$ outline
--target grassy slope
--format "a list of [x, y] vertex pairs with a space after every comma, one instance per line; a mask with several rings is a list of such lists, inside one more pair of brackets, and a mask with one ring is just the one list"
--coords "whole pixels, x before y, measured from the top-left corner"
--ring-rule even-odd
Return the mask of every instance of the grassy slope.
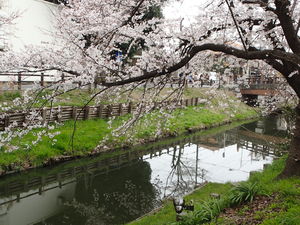
[[[172, 136], [184, 133], [190, 128], [198, 128], [209, 127], [220, 123], [224, 121], [249, 118], [257, 115], [255, 111], [246, 106], [242, 103], [236, 103], [232, 101], [233, 97], [229, 97], [225, 101], [222, 97], [215, 96], [211, 101], [211, 103], [196, 107], [191, 107], [176, 110], [172, 113], [172, 117], [166, 121], [163, 115], [155, 112], [147, 116], [149, 118], [140, 121], [134, 128], [125, 135], [117, 138], [109, 135], [111, 131], [108, 127], [107, 121], [102, 119], [83, 121], [78, 121], [76, 133], [74, 140], [74, 150], [73, 152], [70, 143], [74, 121], [67, 121], [62, 127], [57, 128], [61, 133], [54, 138], [57, 140], [54, 144], [48, 137], [43, 137], [42, 141], [35, 145], [31, 145], [35, 139], [37, 130], [31, 132], [21, 139], [17, 138], [12, 141], [9, 146], [4, 146], [0, 152], [0, 165], [3, 170], [9, 170], [18, 169], [24, 167], [37, 166], [41, 165], [46, 161], [52, 158], [71, 155], [84, 155], [90, 153], [106, 135], [110, 136], [108, 140], [111, 148], [127, 146], [134, 144], [141, 144], [160, 137]], [[125, 116], [122, 118], [116, 119], [113, 123], [113, 127], [117, 126], [121, 121], [129, 117]], [[11, 149], [11, 146], [18, 146], [20, 150], [16, 150], [10, 153], [6, 153], [5, 150]], [[157, 127], [163, 125], [162, 132], [157, 137]], [[228, 102], [227, 107], [218, 107], [226, 101]]]
[[[72, 168], [79, 166], [83, 166], [105, 159], [113, 157], [117, 155], [124, 154], [124, 149], [119, 149], [115, 151], [104, 152], [94, 157], [81, 158], [81, 159], [69, 161], [69, 162], [59, 164], [54, 167], [50, 169], [46, 167], [35, 170], [31, 170], [30, 172], [26, 173], [18, 173], [11, 176], [7, 176], [0, 180], [0, 185], [7, 182], [12, 182], [18, 180], [26, 180], [35, 177], [46, 177], [51, 175], [56, 174], [60, 171], [67, 169]], [[174, 143], [185, 142], [185, 140], [190, 140], [194, 136], [209, 136], [218, 134], [226, 131], [241, 125], [247, 121], [240, 121], [238, 122], [234, 122], [230, 124], [206, 130], [202, 130], [194, 133], [178, 136], [176, 137], [163, 139], [157, 142], [153, 142], [143, 145], [139, 145], [131, 148], [127, 150], [133, 154], [138, 151], [147, 152], [154, 149], [161, 149], [161, 146], [173, 146]]]
[[[267, 225], [275, 225], [279, 224], [296, 225], [300, 224], [300, 178], [293, 178], [281, 180], [276, 180], [277, 175], [282, 171], [286, 160], [283, 158], [276, 161], [263, 172], [257, 172], [251, 176], [248, 182], [253, 183], [257, 183], [260, 192], [269, 195], [276, 193], [276, 201], [264, 209], [255, 212], [255, 216], [264, 222], [260, 224]], [[210, 193], [218, 193], [225, 197], [229, 195], [232, 185], [230, 184], [222, 184], [210, 183], [203, 188], [196, 191], [192, 194], [186, 197], [187, 200], [193, 199], [195, 202], [195, 210], [200, 207], [201, 202], [210, 199]], [[175, 215], [173, 207], [170, 202], [166, 202], [162, 210], [159, 211], [152, 215], [144, 217], [140, 220], [130, 223], [130, 225], [134, 225], [153, 224], [157, 225], [168, 224], [177, 224], [175, 221]], [[206, 223], [209, 224], [222, 224], [226, 225], [231, 224], [235, 224], [234, 220], [224, 217], [220, 217], [216, 222]], [[247, 204], [240, 210], [243, 214], [247, 209]], [[272, 212], [272, 209], [276, 209], [277, 210]]]
[[[72, 135], [74, 122], [72, 121], [67, 121], [63, 126], [59, 128], [60, 134], [54, 138], [58, 141], [55, 143], [48, 137], [43, 137], [41, 142], [36, 145], [32, 145], [32, 141], [36, 140], [36, 132], [40, 130], [36, 130], [31, 132], [21, 139], [15, 138], [11, 143], [11, 145], [20, 147], [20, 149], [7, 154], [3, 151], [1, 151], [0, 156], [0, 164], [2, 168], [6, 170], [9, 165], [13, 164], [14, 168], [17, 169], [22, 166], [28, 166], [32, 164], [37, 166], [41, 164], [48, 159], [62, 155], [72, 155], [72, 150], [70, 145], [71, 135]], [[75, 134], [74, 142], [74, 146], [76, 150], [76, 154], [80, 155], [95, 148], [97, 144], [105, 135], [109, 133], [109, 130], [107, 126], [107, 122], [99, 119], [99, 120], [78, 121], [77, 126], [77, 130]], [[10, 146], [6, 146], [7, 150]], [[27, 150], [27, 146], [29, 146], [29, 150]]]
[[282, 212], [270, 214], [266, 213], [268, 209], [266, 209], [257, 212], [257, 216], [262, 216], [264, 221], [262, 224], [268, 225], [275, 224], [286, 224], [293, 225], [300, 224], [300, 178], [292, 178], [280, 180], [276, 180], [276, 178], [284, 168], [285, 159], [280, 159], [274, 163], [271, 167], [267, 169], [262, 173], [257, 173], [250, 178], [250, 182], [256, 182], [260, 185], [260, 189], [267, 194], [278, 193], [278, 202], [269, 206], [272, 208], [280, 208]]
[[[300, 224], [300, 178], [292, 178], [280, 180], [276, 179], [277, 175], [283, 170], [285, 162], [284, 158], [276, 161], [271, 166], [261, 173], [258, 172], [251, 176], [248, 182], [257, 183], [259, 188], [259, 192], [266, 194], [266, 195], [277, 194], [277, 196], [274, 203], [267, 207], [261, 210], [255, 212], [255, 218], [262, 220], [262, 225], [275, 225], [279, 224], [296, 225]], [[221, 218], [215, 223], [210, 224], [232, 224], [235, 222], [225, 219], [227, 218]], [[247, 206], [246, 206], [240, 210], [242, 214], [245, 210]], [[272, 212], [272, 209], [276, 209], [277, 210]]]
[[[173, 204], [170, 200], [164, 202], [164, 206], [162, 209], [155, 213], [151, 215], [147, 216], [144, 217], [139, 220], [138, 220], [128, 224], [133, 225], [157, 225], [170, 224], [175, 222], [176, 215]], [[210, 193], [214, 193], [216, 192], [220, 194], [226, 193], [227, 192], [232, 188], [232, 184], [225, 184], [209, 183], [198, 191], [197, 191], [190, 195], [185, 198], [188, 203], [189, 200], [193, 200], [195, 205], [200, 204], [204, 201], [209, 199], [210, 197]]]

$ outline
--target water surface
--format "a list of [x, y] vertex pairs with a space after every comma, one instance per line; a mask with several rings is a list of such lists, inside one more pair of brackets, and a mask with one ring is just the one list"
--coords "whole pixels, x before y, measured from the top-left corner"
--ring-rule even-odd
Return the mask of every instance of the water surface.
[[283, 118], [275, 117], [270, 117], [258, 121], [236, 127], [224, 127], [166, 140], [153, 144], [136, 148], [132, 150], [100, 155], [99, 157], [78, 160], [49, 168], [39, 169], [17, 175], [0, 178], [0, 225], [23, 225], [36, 224], [61, 225], [66, 224], [71, 225], [123, 224], [133, 220], [159, 206], [163, 198], [186, 194], [205, 181], [224, 183], [229, 181], [234, 182], [247, 180], [251, 171], [261, 170], [266, 163], [271, 163], [274, 158], [282, 154], [276, 146], [285, 142], [287, 125]]

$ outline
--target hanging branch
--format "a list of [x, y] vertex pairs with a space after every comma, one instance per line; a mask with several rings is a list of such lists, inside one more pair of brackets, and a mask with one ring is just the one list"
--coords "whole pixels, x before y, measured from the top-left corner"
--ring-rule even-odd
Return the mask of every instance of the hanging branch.
[[228, 7], [230, 11], [231, 15], [232, 18], [234, 22], [240, 38], [244, 48], [246, 52], [248, 51], [242, 35], [236, 20], [233, 13], [232, 9], [228, 1], [229, 0], [225, 0]]

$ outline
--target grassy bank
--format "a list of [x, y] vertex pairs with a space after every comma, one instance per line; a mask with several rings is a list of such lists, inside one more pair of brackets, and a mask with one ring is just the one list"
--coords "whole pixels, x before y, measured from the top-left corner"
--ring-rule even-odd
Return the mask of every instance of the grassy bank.
[[[223, 184], [210, 183], [185, 198], [188, 200], [194, 200], [195, 207], [195, 211], [187, 215], [182, 222], [175, 222], [175, 214], [173, 204], [169, 201], [165, 202], [164, 207], [159, 211], [154, 214], [145, 217], [137, 221], [130, 223], [130, 225], [134, 225], [153, 224], [157, 225], [164, 224], [182, 225], [203, 224], [222, 224], [226, 225], [233, 224], [259, 224], [270, 225], [281, 224], [296, 225], [300, 224], [300, 179], [294, 178], [279, 180], [275, 179], [282, 170], [285, 163], [285, 158], [274, 161], [274, 163], [262, 172], [257, 172], [253, 174], [247, 182], [243, 182], [238, 185], [234, 185], [229, 183]], [[211, 193], [218, 193], [222, 197], [219, 199], [212, 199], [210, 196]]]
[[[52, 176], [62, 171], [67, 170], [75, 168], [79, 166], [87, 168], [85, 167], [96, 162], [100, 162], [104, 160], [110, 159], [114, 157], [119, 156], [126, 154], [134, 155], [138, 157], [140, 155], [146, 155], [154, 151], [152, 150], [154, 149], [158, 151], [170, 146], [180, 145], [180, 143], [190, 143], [193, 138], [214, 136], [227, 131], [234, 128], [238, 127], [246, 122], [251, 122], [249, 120], [245, 121], [239, 121], [224, 125], [224, 126], [215, 127], [207, 130], [203, 130], [196, 132], [175, 137], [162, 139], [156, 142], [151, 142], [144, 145], [138, 145], [131, 148], [126, 151], [120, 149], [113, 151], [103, 152], [93, 157], [87, 157], [62, 163], [53, 167], [46, 167], [33, 170], [29, 171], [26, 173], [18, 173], [11, 176], [2, 177], [0, 180], [0, 185], [7, 183], [15, 182], [19, 180], [23, 180], [36, 179], [36, 177], [43, 177]], [[83, 170], [82, 172], [84, 173], [87, 171]], [[133, 160], [135, 159], [133, 156]]]
[[107, 120], [102, 119], [82, 121], [78, 121], [74, 138], [73, 149], [71, 145], [71, 139], [73, 131], [74, 121], [69, 121], [51, 132], [59, 131], [61, 133], [54, 138], [44, 137], [37, 144], [33, 144], [38, 134], [41, 130], [38, 129], [33, 131], [21, 138], [16, 138], [8, 145], [2, 147], [0, 154], [0, 164], [2, 172], [7, 171], [24, 169], [48, 164], [52, 160], [69, 157], [83, 156], [91, 154], [100, 141], [105, 140], [105, 144], [106, 149], [112, 149], [124, 147], [128, 147], [153, 141], [166, 137], [179, 135], [183, 133], [219, 125], [231, 121], [246, 119], [257, 116], [256, 112], [241, 102], [237, 103], [231, 95], [225, 100], [222, 93], [220, 96], [216, 96], [208, 103], [195, 107], [188, 107], [184, 109], [178, 109], [171, 113], [171, 117], [165, 117], [165, 112], [154, 112], [142, 119], [133, 127], [128, 130], [123, 135], [117, 136], [112, 136], [112, 129], [116, 127], [125, 120], [129, 119], [130, 115], [125, 116], [115, 119], [112, 123], [112, 128], [110, 128]]

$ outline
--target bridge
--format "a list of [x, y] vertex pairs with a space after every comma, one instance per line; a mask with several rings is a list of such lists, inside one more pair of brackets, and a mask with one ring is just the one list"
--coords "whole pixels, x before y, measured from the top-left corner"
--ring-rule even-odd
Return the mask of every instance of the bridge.
[[286, 83], [285, 79], [280, 77], [264, 78], [260, 78], [254, 77], [256, 78], [247, 78], [245, 82], [243, 82], [240, 86], [240, 91], [244, 100], [250, 105], [252, 105], [252, 106], [256, 104], [259, 96], [275, 96], [278, 92], [279, 94], [278, 89], [280, 85]]

